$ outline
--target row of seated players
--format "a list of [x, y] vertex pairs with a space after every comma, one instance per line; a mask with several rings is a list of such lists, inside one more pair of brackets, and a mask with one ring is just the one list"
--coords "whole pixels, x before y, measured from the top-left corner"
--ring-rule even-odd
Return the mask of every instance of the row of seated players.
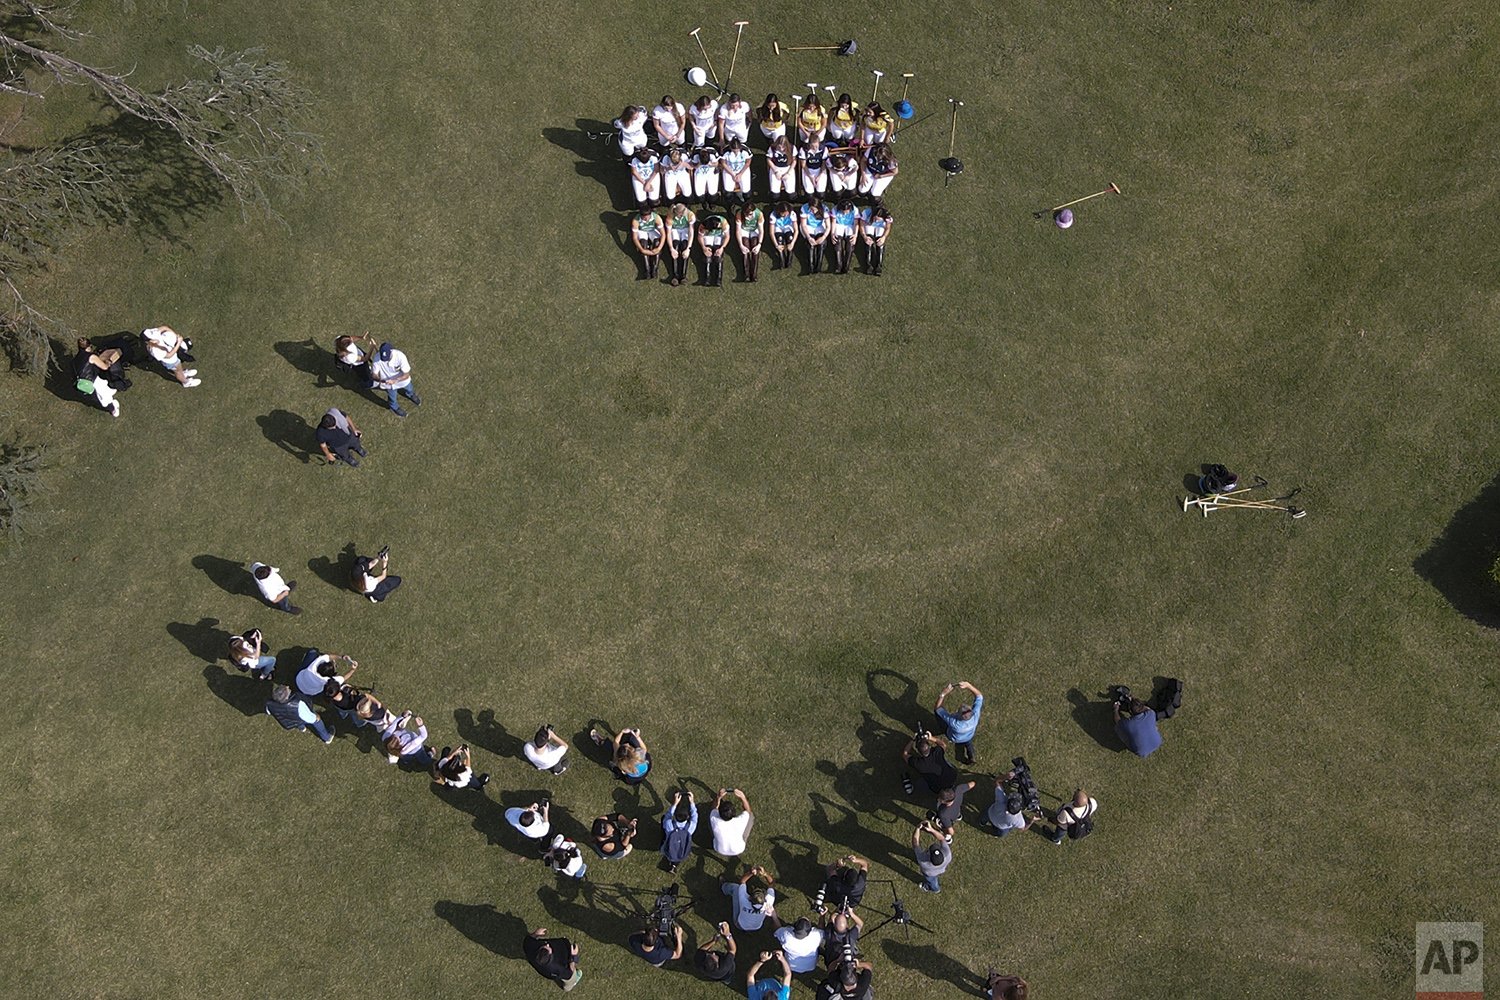
[[736, 137], [721, 152], [707, 145], [687, 150], [674, 146], [661, 151], [649, 144], [636, 149], [626, 163], [637, 204], [658, 204], [680, 198], [706, 199], [721, 194], [750, 194], [752, 190], [752, 162], [757, 155], [766, 158], [766, 180], [770, 196], [795, 195], [799, 189], [806, 194], [858, 194], [881, 199], [900, 169], [890, 145], [883, 143], [858, 148], [829, 146], [816, 138], [794, 150], [785, 137], [778, 137], [764, 155], [753, 151]]
[[642, 106], [627, 106], [613, 122], [621, 151], [627, 158], [648, 142], [648, 125], [661, 146], [684, 145], [691, 125], [693, 145], [702, 146], [716, 138], [720, 146], [733, 139], [749, 142], [749, 122], [753, 120], [768, 143], [788, 135], [788, 125], [795, 125], [795, 142], [804, 145], [815, 139], [850, 145], [867, 146], [894, 141], [897, 123], [879, 103], [872, 100], [863, 110], [856, 109], [849, 94], [841, 94], [831, 109], [825, 110], [816, 94], [793, 99], [800, 102], [795, 116], [776, 94], [768, 94], [763, 104], [755, 109], [733, 92], [722, 103], [705, 94], [686, 107], [668, 94], [650, 111]]

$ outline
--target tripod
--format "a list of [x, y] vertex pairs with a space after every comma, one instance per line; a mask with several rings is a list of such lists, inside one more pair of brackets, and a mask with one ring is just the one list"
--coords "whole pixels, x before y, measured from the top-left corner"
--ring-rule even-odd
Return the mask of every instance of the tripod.
[[896, 892], [894, 879], [872, 879], [867, 881], [888, 884], [892, 893], [892, 912], [887, 915], [883, 914], [883, 919], [873, 926], [865, 928], [860, 936], [862, 940], [867, 938], [893, 922], [903, 928], [905, 940], [910, 941], [910, 928], [914, 926], [921, 930], [932, 933], [931, 929], [914, 921], [909, 911]]

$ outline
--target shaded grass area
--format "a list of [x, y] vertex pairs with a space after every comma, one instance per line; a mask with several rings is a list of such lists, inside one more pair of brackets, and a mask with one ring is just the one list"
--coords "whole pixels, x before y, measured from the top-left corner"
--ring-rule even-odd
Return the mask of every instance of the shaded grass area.
[[[4, 554], [0, 663], [12, 700], [0, 845], [14, 870], [3, 955], [19, 990], [91, 996], [235, 995], [289, 981], [348, 996], [376, 981], [441, 996], [520, 995], [538, 984], [518, 958], [523, 928], [544, 923], [581, 941], [587, 990], [710, 996], [686, 974], [653, 972], [619, 946], [661, 884], [653, 835], [616, 868], [595, 860], [584, 886], [557, 885], [502, 820], [502, 808], [551, 792], [566, 831], [611, 808], [652, 820], [674, 788], [746, 787], [759, 815], [749, 858], [776, 868], [792, 918], [805, 912], [820, 862], [854, 848], [893, 878], [923, 927], [870, 940], [881, 995], [964, 995], [989, 963], [1092, 996], [1385, 995], [1407, 987], [1416, 921], [1483, 918], [1497, 887], [1484, 849], [1493, 826], [1494, 634], [1491, 397], [1495, 185], [1491, 14], [1329, 3], [908, 6], [895, 13], [762, 5], [736, 72], [754, 98], [816, 78], [865, 97], [870, 68], [911, 71], [921, 113], [961, 96], [962, 177], [942, 187], [943, 118], [903, 139], [889, 267], [881, 280], [765, 274], [756, 287], [665, 289], [641, 281], [620, 248], [621, 176], [578, 132], [679, 84], [700, 10], [668, 2], [633, 24], [560, 2], [509, 13], [463, 3], [420, 21], [395, 8], [354, 17], [336, 5], [99, 9], [89, 54], [168, 79], [185, 43], [262, 44], [300, 68], [321, 98], [332, 173], [287, 210], [288, 226], [246, 224], [208, 205], [162, 227], [85, 236], [44, 284], [49, 306], [89, 333], [167, 320], [194, 337], [206, 384], [190, 392], [141, 376], [114, 423], [60, 387], [7, 383], [0, 419], [53, 455], [54, 493], [33, 540]], [[943, 682], [962, 677], [990, 694], [979, 751], [986, 771], [1024, 752], [1051, 804], [1082, 783], [1104, 804], [1096, 836], [1074, 846], [961, 833], [942, 897], [916, 893], [908, 837], [926, 804], [901, 796], [894, 755]], [[226, 635], [263, 627], [287, 677], [307, 647], [349, 651], [384, 698], [425, 715], [438, 745], [467, 740], [494, 777], [488, 798], [443, 794], [347, 734], [327, 749], [256, 714], [263, 692], [217, 659]], [[1181, 514], [1173, 491], [1205, 459], [1304, 488], [1309, 519]], [[402, 422], [332, 372], [325, 349], [335, 334], [371, 329], [409, 351], [425, 404]], [[1143, 687], [1158, 673], [1187, 679], [1188, 703], [1148, 763], [1118, 752], [1096, 697], [1111, 682]], [[658, 763], [649, 785], [613, 783], [584, 736], [592, 721], [642, 727]], [[335, 404], [363, 425], [371, 455], [358, 472], [312, 462], [311, 423]], [[379, 608], [342, 589], [348, 553], [389, 543], [406, 586]], [[710, 937], [724, 864], [700, 852], [683, 870], [694, 942]], [[579, 748], [561, 779], [527, 770], [515, 747], [546, 720]], [[271, 560], [299, 582], [297, 619], [263, 608], [241, 566]], [[860, 58], [772, 57], [768, 39], [854, 33]], [[1029, 213], [1115, 180], [1124, 188], [1060, 234]], [[352, 959], [370, 979], [330, 974]]]

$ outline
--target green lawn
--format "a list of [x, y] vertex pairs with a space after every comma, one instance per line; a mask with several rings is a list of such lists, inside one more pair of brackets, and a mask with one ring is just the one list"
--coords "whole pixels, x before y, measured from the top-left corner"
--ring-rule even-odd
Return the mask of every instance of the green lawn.
[[[9, 721], [0, 786], [1, 966], [16, 997], [550, 996], [518, 954], [524, 927], [544, 924], [581, 942], [587, 996], [722, 996], [683, 972], [655, 972], [623, 950], [631, 909], [669, 881], [645, 849], [572, 891], [519, 848], [499, 812], [547, 790], [573, 829], [614, 804], [649, 817], [677, 784], [745, 787], [759, 815], [748, 858], [778, 871], [792, 918], [806, 911], [819, 864], [849, 848], [875, 859], [927, 930], [886, 928], [868, 942], [880, 997], [958, 996], [989, 963], [1024, 973], [1040, 997], [1406, 996], [1416, 921], [1495, 918], [1497, 523], [1492, 375], [1500, 361], [1494, 56], [1500, 18], [1479, 5], [1339, 2], [822, 5], [768, 3], [715, 13], [671, 0], [634, 17], [584, 4], [198, 4], [84, 4], [93, 35], [73, 50], [160, 84], [185, 69], [185, 45], [266, 46], [314, 90], [330, 168], [272, 224], [189, 199], [151, 224], [83, 234], [35, 288], [40, 306], [91, 335], [166, 321], [195, 339], [204, 386], [189, 393], [143, 368], [116, 422], [61, 385], [6, 378], [0, 429], [50, 449], [49, 489], [25, 544], [0, 552], [0, 664]], [[722, 74], [736, 16], [750, 19], [734, 82], [755, 100], [817, 79], [868, 98], [872, 69], [915, 72], [911, 101], [940, 115], [903, 139], [885, 276], [801, 277], [762, 267], [760, 283], [674, 289], [639, 280], [620, 246], [625, 177], [580, 130], [669, 91], [683, 99], [697, 24]], [[1024, 753], [1051, 796], [1085, 784], [1102, 802], [1095, 836], [1063, 847], [961, 831], [941, 897], [917, 893], [906, 843], [921, 805], [901, 795], [894, 761], [909, 726], [947, 680], [985, 689], [980, 771]], [[467, 739], [495, 776], [488, 798], [459, 808], [346, 736], [328, 749], [257, 714], [265, 690], [225, 669], [223, 636], [256, 624], [286, 656], [307, 645], [351, 653], [390, 702], [425, 714], [438, 744]], [[657, 765], [638, 800], [586, 758], [561, 778], [533, 773], [513, 748], [544, 720], [572, 739], [594, 719], [643, 729]], [[406, 422], [316, 374], [333, 335], [368, 328], [408, 351], [424, 403]], [[1149, 762], [1115, 752], [1095, 694], [1160, 675], [1186, 679], [1186, 705]], [[1182, 479], [1206, 460], [1302, 487], [1308, 518], [1180, 512]], [[298, 460], [296, 425], [342, 405], [364, 426], [371, 455], [359, 473]], [[388, 542], [406, 586], [378, 609], [336, 585], [338, 552], [352, 540], [365, 552]], [[723, 866], [701, 852], [683, 874], [697, 940], [727, 911], [714, 886]], [[299, 581], [297, 619], [262, 608], [237, 564], [273, 561]], [[1115, 181], [1125, 193], [1085, 204], [1068, 233], [1030, 213]], [[964, 99], [956, 149], [968, 169], [944, 187], [948, 96]], [[855, 36], [855, 58], [770, 50]], [[59, 97], [36, 135], [88, 111]]]

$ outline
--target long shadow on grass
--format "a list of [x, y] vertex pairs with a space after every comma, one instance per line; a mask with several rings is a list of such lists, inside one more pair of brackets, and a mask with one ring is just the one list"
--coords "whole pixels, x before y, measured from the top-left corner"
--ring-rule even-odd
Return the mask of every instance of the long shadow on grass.
[[465, 904], [447, 900], [440, 900], [434, 904], [434, 913], [454, 927], [458, 932], [477, 944], [504, 958], [524, 959], [522, 943], [531, 930], [518, 915], [497, 910], [493, 904]]
[[925, 710], [917, 700], [917, 685], [914, 680], [893, 670], [881, 668], [867, 672], [866, 677], [867, 690], [871, 700], [879, 710], [906, 732], [912, 731], [918, 720], [930, 725], [936, 724], [931, 712]]
[[636, 206], [624, 157], [617, 142], [609, 139], [590, 140], [586, 132], [608, 132], [612, 127], [607, 123], [592, 119], [578, 118], [574, 129], [549, 127], [542, 130], [542, 136], [549, 142], [571, 153], [575, 160], [575, 169], [578, 175], [597, 181], [608, 195], [610, 206], [619, 211], [628, 211]]
[[630, 214], [611, 211], [600, 212], [599, 217], [618, 249], [635, 265], [637, 280], [650, 280], [645, 267], [645, 261], [636, 251], [630, 239]]
[[248, 676], [227, 670], [222, 665], [210, 664], [203, 669], [202, 674], [211, 691], [224, 702], [247, 716], [263, 714], [266, 699], [270, 696], [270, 686], [267, 682], [254, 680]]
[[274, 350], [297, 370], [315, 376], [314, 388], [336, 387], [340, 384], [337, 378], [333, 354], [310, 337], [301, 341], [282, 341], [274, 344]]
[[192, 565], [204, 573], [214, 584], [227, 593], [238, 596], [255, 593], [250, 584], [251, 577], [245, 563], [226, 559], [212, 554], [201, 554], [192, 559]]
[[1434, 586], [1456, 610], [1477, 624], [1490, 628], [1500, 628], [1500, 585], [1492, 574], [1500, 549], [1500, 475], [1486, 485], [1475, 498], [1458, 510], [1440, 537], [1414, 561], [1413, 567], [1417, 574]]
[[506, 822], [504, 816], [504, 807], [487, 796], [483, 789], [471, 787], [457, 789], [431, 783], [428, 788], [435, 797], [472, 817], [474, 829], [485, 836], [488, 844], [510, 846], [506, 833], [514, 833]]
[[472, 747], [478, 747], [498, 757], [510, 759], [519, 758], [524, 759], [522, 751], [523, 742], [519, 737], [513, 736], [495, 719], [494, 711], [489, 709], [483, 710], [476, 717], [470, 709], [457, 709], [454, 713], [456, 729], [461, 739]]
[[1072, 688], [1067, 693], [1067, 699], [1073, 705], [1072, 716], [1081, 729], [1103, 748], [1113, 751], [1123, 751], [1124, 747], [1114, 730], [1112, 703], [1091, 698], [1078, 688]]
[[784, 835], [774, 835], [768, 838], [772, 868], [780, 886], [799, 890], [810, 898], [814, 897], [825, 878], [825, 868], [818, 864], [818, 849], [814, 844]]
[[310, 463], [312, 455], [309, 448], [314, 439], [314, 430], [302, 416], [283, 409], [277, 409], [255, 419], [266, 439], [305, 464]]
[[[643, 930], [647, 913], [659, 888], [635, 887], [618, 884], [594, 884], [589, 881], [563, 878], [556, 887], [543, 885], [537, 892], [538, 899], [556, 925], [580, 931], [596, 941], [612, 947], [626, 947], [629, 935]], [[685, 975], [697, 980], [689, 959], [697, 947], [692, 923], [683, 921], [683, 959], [662, 966], [660, 973]], [[676, 992], [668, 986], [657, 995], [671, 996]]]
[[[870, 828], [868, 815], [831, 800], [816, 791], [808, 794], [811, 802], [810, 825], [817, 834], [830, 842], [842, 845], [891, 871], [897, 877], [919, 878], [909, 844], [902, 844], [893, 837]], [[898, 825], [896, 829], [909, 836], [910, 828]]]
[[882, 930], [881, 949], [894, 965], [920, 973], [935, 982], [951, 984], [972, 995], [984, 996], [987, 986], [986, 979], [938, 949], [936, 945], [930, 943], [918, 945]]
[[217, 627], [220, 623], [218, 618], [203, 617], [196, 624], [170, 623], [166, 626], [168, 632], [175, 638], [194, 656], [209, 663], [214, 663], [228, 655], [228, 644], [231, 634], [227, 630]]
[[337, 589], [346, 590], [351, 588], [354, 568], [357, 552], [355, 543], [351, 541], [342, 548], [334, 560], [324, 556], [317, 556], [308, 561], [308, 567], [319, 579]]

